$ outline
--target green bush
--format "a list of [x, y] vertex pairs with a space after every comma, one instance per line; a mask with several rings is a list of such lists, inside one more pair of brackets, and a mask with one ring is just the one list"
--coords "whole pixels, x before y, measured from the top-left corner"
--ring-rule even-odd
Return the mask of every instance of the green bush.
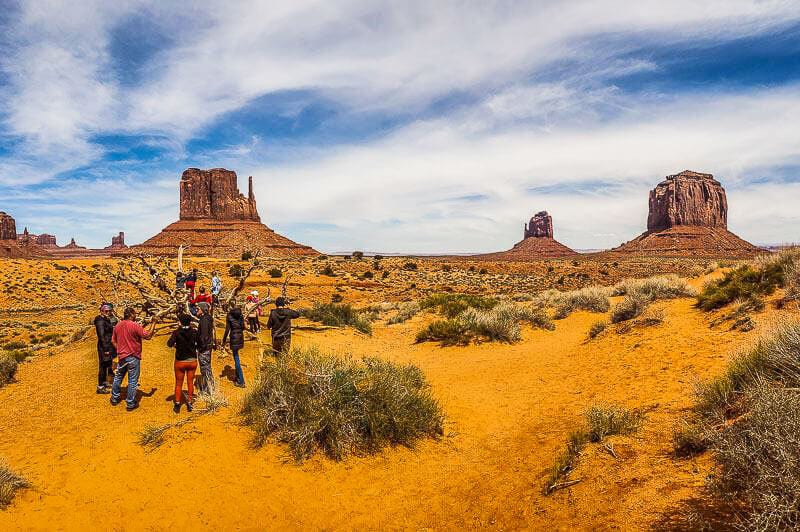
[[283, 276], [283, 273], [281, 269], [277, 268], [271, 268], [268, 272], [271, 278], [279, 278]]
[[336, 275], [331, 265], [330, 264], [326, 264], [320, 273], [323, 275], [331, 277], [335, 277]]
[[366, 358], [359, 362], [320, 353], [316, 348], [295, 349], [274, 363], [262, 366], [255, 387], [246, 395], [241, 412], [245, 423], [255, 431], [254, 444], [261, 447], [272, 435], [280, 442], [286, 443], [297, 461], [306, 458], [318, 450], [335, 459], [340, 459], [350, 454], [374, 453], [389, 445], [413, 446], [419, 439], [426, 437], [436, 438], [443, 434], [443, 412], [431, 393], [430, 387], [422, 371], [416, 366], [399, 364], [374, 358]]
[[252, 259], [253, 257], [253, 253], [250, 251], [244, 251], [241, 256], [241, 260], [244, 261], [248, 261]]
[[425, 328], [417, 333], [416, 342], [435, 341], [441, 342], [444, 345], [466, 345], [471, 341], [472, 337], [469, 332], [466, 324], [460, 320], [451, 317], [451, 319], [437, 320], [431, 323]]
[[642, 295], [652, 301], [663, 299], [671, 299], [696, 295], [695, 290], [690, 286], [686, 280], [681, 278], [671, 273], [670, 275], [658, 276], [642, 279], [625, 279], [613, 287], [612, 291], [612, 295], [616, 296], [629, 295]]
[[237, 264], [234, 264], [230, 266], [229, 271], [229, 275], [232, 277], [236, 278], [240, 278], [244, 275], [244, 271], [241, 265]]
[[474, 308], [484, 310], [492, 309], [497, 304], [497, 300], [480, 296], [467, 294], [458, 294], [443, 293], [431, 295], [427, 297], [420, 302], [421, 309], [435, 309], [440, 314], [449, 318], [454, 318], [468, 308]]
[[493, 341], [514, 342], [519, 340], [521, 336], [519, 322], [524, 321], [535, 327], [550, 330], [555, 328], [552, 322], [543, 310], [538, 308], [518, 306], [511, 303], [502, 303], [485, 310], [473, 307], [469, 307], [455, 317], [433, 322], [417, 334], [417, 342], [432, 341], [437, 341], [445, 345], [464, 345], [475, 339]]
[[418, 265], [414, 262], [409, 262], [411, 261], [404, 263], [403, 268], [404, 270], [413, 271], [417, 271], [418, 267]]
[[303, 310], [303, 316], [313, 321], [317, 321], [329, 326], [351, 326], [357, 330], [366, 334], [371, 334], [372, 330], [372, 326], [369, 320], [364, 317], [362, 313], [353, 308], [350, 304], [338, 303], [317, 303], [310, 309]]
[[775, 262], [764, 265], [763, 269], [755, 269], [747, 264], [726, 273], [722, 279], [708, 283], [697, 297], [697, 306], [704, 311], [710, 311], [724, 306], [736, 300], [770, 295], [779, 287], [784, 285], [785, 277], [782, 264]]
[[588, 333], [588, 338], [593, 339], [603, 332], [608, 326], [608, 322], [604, 320], [600, 320], [593, 323], [590, 327]]
[[363, 259], [364, 255], [365, 254], [361, 251], [354, 251], [352, 254], [352, 258], [358, 260], [359, 260]]

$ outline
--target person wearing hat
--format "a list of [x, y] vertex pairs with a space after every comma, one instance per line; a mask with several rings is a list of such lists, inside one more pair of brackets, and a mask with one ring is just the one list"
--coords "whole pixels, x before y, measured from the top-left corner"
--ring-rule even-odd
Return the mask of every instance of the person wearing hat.
[[97, 394], [106, 394], [110, 393], [107, 380], [110, 376], [112, 380], [114, 375], [113, 368], [113, 360], [116, 356], [116, 350], [112, 342], [112, 337], [115, 323], [112, 319], [112, 314], [113, 306], [109, 303], [103, 303], [100, 307], [98, 316], [96, 316], [93, 322], [96, 330], [99, 368], [98, 375]]
[[212, 351], [214, 347], [214, 325], [209, 303], [205, 302], [198, 302], [197, 307], [198, 327], [197, 331], [198, 359], [200, 371], [200, 378], [199, 387], [201, 392], [211, 395], [214, 391], [215, 385], [211, 364], [212, 360]]
[[300, 313], [295, 310], [287, 308], [288, 300], [282, 296], [275, 299], [276, 308], [271, 311], [268, 319], [267, 326], [271, 331], [273, 352], [275, 356], [288, 352], [290, 350], [291, 338], [291, 320], [300, 317]]
[[247, 317], [250, 333], [257, 334], [260, 330], [260, 326], [259, 317], [262, 313], [261, 304], [259, 297], [259, 292], [254, 289], [246, 299]]

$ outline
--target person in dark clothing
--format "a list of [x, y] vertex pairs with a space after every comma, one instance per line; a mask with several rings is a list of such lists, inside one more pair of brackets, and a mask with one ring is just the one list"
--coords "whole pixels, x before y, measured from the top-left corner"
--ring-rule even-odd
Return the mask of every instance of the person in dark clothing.
[[276, 308], [271, 311], [268, 319], [267, 326], [271, 331], [273, 354], [277, 356], [289, 351], [291, 343], [291, 320], [300, 317], [300, 313], [295, 310], [287, 308], [288, 301], [283, 297], [279, 297], [275, 300]]
[[167, 342], [168, 347], [175, 347], [175, 361], [174, 365], [175, 381], [174, 412], [179, 414], [184, 377], [187, 381], [187, 409], [190, 413], [193, 409], [194, 375], [197, 369], [197, 352], [198, 344], [197, 331], [191, 327], [191, 319], [189, 315], [182, 314], [179, 318], [180, 325], [171, 335]]
[[195, 288], [198, 277], [197, 273], [197, 269], [195, 267], [185, 278], [185, 285], [188, 290], [189, 288], [189, 300], [193, 300], [195, 297]]
[[231, 309], [226, 317], [226, 326], [222, 341], [223, 346], [229, 336], [230, 338], [230, 346], [233, 356], [235, 364], [236, 378], [235, 385], [239, 387], [245, 387], [244, 378], [239, 356], [239, 351], [244, 347], [244, 339], [245, 321], [240, 308], [237, 306]]
[[199, 302], [197, 306], [199, 323], [197, 331], [198, 333], [198, 359], [200, 371], [200, 390], [205, 393], [209, 394], [213, 394], [215, 385], [211, 363], [212, 359], [211, 355], [214, 347], [214, 325], [209, 303], [204, 302]]
[[100, 308], [100, 314], [95, 317], [94, 321], [97, 337], [98, 360], [99, 364], [97, 394], [106, 394], [111, 393], [108, 387], [107, 377], [113, 378], [113, 360], [116, 356], [116, 350], [112, 342], [112, 338], [114, 326], [112, 319], [112, 306], [107, 303], [103, 303]]

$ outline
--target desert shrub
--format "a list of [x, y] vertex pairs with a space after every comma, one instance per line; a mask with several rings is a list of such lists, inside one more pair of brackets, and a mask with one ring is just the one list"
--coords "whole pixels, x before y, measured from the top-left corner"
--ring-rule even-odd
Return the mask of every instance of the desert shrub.
[[710, 483], [712, 492], [724, 499], [734, 498], [745, 506], [746, 513], [736, 527], [745, 530], [791, 530], [800, 526], [800, 508], [797, 502], [800, 497], [800, 396], [794, 391], [761, 383], [748, 392], [747, 402], [748, 415], [732, 424], [714, 438], [710, 447], [719, 466]]
[[474, 308], [483, 310], [487, 310], [493, 308], [497, 304], [497, 300], [481, 296], [466, 294], [460, 294], [442, 293], [432, 295], [425, 298], [420, 302], [420, 308], [425, 309], [435, 309], [440, 314], [450, 318], [454, 318], [468, 308]]
[[359, 260], [363, 259], [364, 255], [365, 254], [361, 251], [354, 251], [352, 254], [352, 258], [358, 260]]
[[443, 432], [443, 412], [431, 393], [430, 387], [422, 371], [416, 366], [399, 364], [374, 358], [366, 358], [359, 362], [320, 353], [317, 348], [295, 349], [274, 363], [262, 366], [257, 384], [245, 397], [241, 412], [245, 423], [255, 431], [253, 444], [260, 447], [273, 435], [279, 442], [286, 443], [295, 459], [302, 460], [318, 450], [336, 460], [351, 454], [373, 453], [389, 445], [413, 446], [419, 438], [440, 436]]
[[515, 311], [517, 319], [526, 322], [535, 328], [538, 328], [548, 330], [555, 330], [555, 325], [547, 314], [543, 309], [532, 306], [517, 306]]
[[641, 315], [649, 305], [649, 300], [646, 296], [638, 294], [628, 295], [621, 301], [615, 305], [611, 313], [610, 319], [612, 323], [618, 323], [635, 318]]
[[417, 263], [408, 261], [410, 262], [403, 263], [403, 268], [404, 270], [413, 271], [417, 271], [418, 267]]
[[253, 257], [253, 253], [250, 251], [244, 251], [241, 256], [241, 260], [244, 261], [248, 261], [252, 259]]
[[458, 319], [454, 318], [437, 320], [429, 324], [417, 333], [416, 338], [416, 342], [436, 341], [440, 342], [444, 345], [464, 345], [469, 343], [472, 338], [465, 323]]
[[311, 309], [304, 309], [303, 316], [313, 321], [317, 321], [329, 326], [351, 326], [357, 330], [366, 334], [371, 334], [372, 330], [372, 325], [363, 315], [349, 304], [339, 303], [315, 303]]
[[283, 273], [281, 269], [277, 268], [271, 268], [268, 272], [271, 278], [279, 278], [283, 276]]
[[544, 494], [549, 494], [556, 490], [574, 468], [579, 455], [588, 442], [598, 443], [608, 436], [617, 435], [627, 435], [638, 431], [644, 419], [644, 415], [640, 412], [613, 405], [593, 405], [585, 413], [585, 428], [574, 431], [569, 435], [564, 451], [558, 455], [551, 469], [544, 490]]
[[0, 387], [4, 386], [12, 381], [17, 369], [18, 363], [14, 357], [7, 353], [0, 353]]
[[344, 299], [343, 295], [339, 293], [334, 293], [331, 297], [331, 301], [334, 303], [339, 303], [343, 301]]
[[616, 296], [640, 294], [646, 297], [652, 301], [660, 299], [671, 299], [681, 297], [694, 296], [696, 293], [686, 280], [679, 277], [676, 275], [672, 274], [670, 275], [658, 276], [642, 279], [625, 279], [613, 287], [612, 291], [612, 295]]
[[484, 275], [488, 273], [488, 270], [485, 268], [481, 268], [478, 273], [482, 275]]
[[700, 385], [696, 391], [697, 396], [696, 411], [705, 417], [726, 417], [730, 412], [740, 410], [740, 405], [736, 404], [736, 400], [749, 385], [760, 380], [766, 380], [790, 387], [800, 387], [800, 359], [797, 355], [800, 351], [800, 322], [791, 320], [782, 320], [765, 332], [749, 347], [741, 351], [734, 356], [723, 374], [707, 383]]
[[367, 279], [371, 279], [375, 276], [374, 275], [372, 271], [366, 271], [362, 274], [362, 278]]
[[417, 314], [420, 310], [420, 305], [416, 302], [405, 302], [399, 305], [397, 314], [390, 318], [387, 323], [392, 324], [402, 323], [408, 320]]
[[589, 441], [594, 442], [600, 442], [606, 437], [612, 435], [627, 435], [636, 432], [639, 428], [643, 420], [643, 414], [638, 411], [632, 411], [622, 407], [611, 405], [596, 405], [589, 408], [585, 414], [588, 430], [587, 432]]
[[234, 264], [230, 266], [229, 270], [229, 274], [231, 277], [238, 278], [243, 277], [244, 273], [242, 266], [238, 264]]
[[28, 487], [29, 483], [26, 479], [12, 471], [5, 463], [0, 462], [0, 509], [3, 509], [10, 505], [17, 491]]
[[508, 309], [514, 305], [499, 305], [495, 308], [487, 311], [470, 308], [464, 311], [457, 319], [463, 322], [471, 335], [494, 341], [514, 342], [519, 340], [521, 336], [519, 324], [519, 319], [513, 310]]
[[722, 279], [708, 283], [704, 287], [702, 291], [697, 297], [697, 306], [704, 311], [710, 311], [724, 306], [735, 300], [770, 295], [779, 287], [783, 286], [785, 280], [783, 263], [776, 261], [768, 262], [764, 261], [761, 268], [755, 269], [747, 264], [726, 273]]
[[[23, 349], [27, 347], [27, 343], [20, 341], [13, 341], [6, 343], [3, 347], [4, 350], [10, 351], [14, 350]], [[44, 339], [43, 337], [43, 341], [45, 341]], [[58, 336], [57, 334], [56, 337]]]
[[389, 272], [385, 270], [382, 273], [381, 278], [384, 279], [388, 278], [389, 274]]
[[384, 256], [379, 254], [378, 254], [373, 257], [375, 259], [373, 260], [379, 261], [384, 259]]
[[694, 456], [701, 453], [705, 452], [710, 444], [710, 440], [713, 435], [713, 432], [704, 421], [695, 418], [688, 420], [680, 420], [673, 430], [673, 449], [676, 455], [682, 457]]
[[608, 325], [608, 322], [604, 320], [598, 320], [591, 325], [587, 334], [589, 339], [594, 339], [606, 329]]
[[326, 264], [321, 271], [321, 275], [329, 276], [330, 277], [335, 277], [335, 273], [331, 265], [330, 264]]
[[561, 319], [568, 317], [573, 312], [577, 310], [583, 310], [591, 312], [607, 312], [610, 307], [610, 303], [608, 299], [608, 289], [601, 287], [593, 286], [567, 292], [549, 291], [541, 295], [543, 296], [548, 305], [556, 307], [554, 318]]

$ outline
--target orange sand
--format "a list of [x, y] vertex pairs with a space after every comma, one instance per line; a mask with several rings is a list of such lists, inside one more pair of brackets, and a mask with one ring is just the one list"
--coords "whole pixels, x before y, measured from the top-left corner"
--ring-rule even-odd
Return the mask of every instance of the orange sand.
[[[327, 529], [426, 528], [447, 529], [471, 527], [557, 529], [646, 529], [686, 498], [698, 495], [706, 467], [670, 456], [672, 425], [691, 403], [691, 382], [719, 373], [732, 350], [750, 336], [708, 327], [709, 317], [695, 310], [690, 299], [656, 303], [665, 309], [665, 323], [619, 335], [611, 330], [587, 344], [586, 331], [599, 315], [580, 312], [556, 323], [556, 331], [524, 330], [523, 341], [513, 345], [492, 343], [443, 348], [431, 343], [413, 344], [415, 332], [432, 317], [422, 314], [399, 326], [378, 323], [371, 338], [349, 330], [297, 331], [294, 342], [357, 356], [374, 355], [421, 366], [448, 415], [443, 440], [423, 442], [414, 449], [391, 448], [376, 456], [351, 458], [339, 463], [318, 456], [300, 465], [288, 458], [284, 447], [274, 443], [257, 450], [249, 446], [250, 430], [238, 424], [237, 408], [243, 393], [230, 382], [232, 359], [215, 356], [215, 371], [231, 405], [168, 432], [166, 444], [150, 452], [137, 444], [137, 433], [149, 424], [163, 424], [188, 417], [171, 413], [172, 355], [162, 335], [145, 345], [140, 391], [154, 391], [133, 414], [108, 404], [108, 395], [95, 395], [96, 357], [94, 333], [51, 356], [36, 356], [20, 366], [16, 382], [0, 390], [0, 456], [32, 482], [34, 488], [21, 492], [9, 509], [0, 512], [0, 529], [134, 530], [200, 526], [222, 530], [322, 528]], [[571, 477], [583, 482], [545, 498], [541, 491], [554, 457], [562, 450], [567, 434], [583, 422], [582, 413], [591, 404], [609, 402], [650, 410], [642, 430], [634, 436], [610, 438], [618, 455], [616, 460], [595, 444], [588, 445]], [[246, 379], [252, 384], [258, 353], [257, 344], [250, 341], [243, 352]]]

